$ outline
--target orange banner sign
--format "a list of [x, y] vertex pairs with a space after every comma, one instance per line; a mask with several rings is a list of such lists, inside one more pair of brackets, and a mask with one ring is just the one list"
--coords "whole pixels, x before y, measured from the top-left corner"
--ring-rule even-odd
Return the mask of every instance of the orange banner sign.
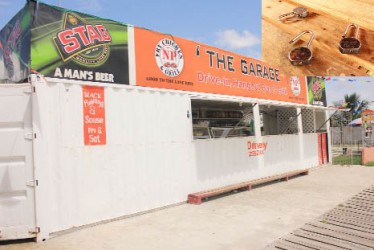
[[304, 104], [307, 104], [307, 95], [305, 77], [291, 77], [283, 75], [280, 68], [270, 66], [260, 61], [212, 47], [184, 39], [139, 28], [135, 28], [136, 85], [141, 86], [189, 91], [257, 98], [280, 101]]
[[85, 145], [106, 145], [106, 131], [105, 110], [104, 89], [103, 87], [89, 86], [82, 86], [83, 98], [83, 104], [84, 142]]
[[367, 109], [367, 110], [362, 111], [362, 124], [370, 124], [374, 123], [374, 110]]

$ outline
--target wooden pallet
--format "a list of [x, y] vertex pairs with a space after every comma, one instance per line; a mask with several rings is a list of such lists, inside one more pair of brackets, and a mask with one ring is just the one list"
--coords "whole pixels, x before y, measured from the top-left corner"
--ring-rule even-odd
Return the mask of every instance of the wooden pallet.
[[[331, 76], [369, 76], [374, 75], [374, 32], [374, 24], [373, 13], [374, 3], [370, 0], [262, 0], [262, 60], [272, 65], [281, 67], [286, 75]], [[290, 46], [289, 41], [303, 30], [311, 30], [315, 33], [315, 38], [311, 45], [313, 56], [311, 64], [306, 66], [293, 66], [288, 60], [288, 53], [293, 47], [304, 46], [309, 39], [309, 35], [302, 36], [300, 42]], [[341, 54], [338, 48], [339, 42], [346, 28], [349, 23], [357, 23], [360, 27], [360, 39], [362, 46], [360, 53], [356, 55], [351, 55]], [[279, 15], [290, 12], [299, 5], [305, 7], [311, 12], [309, 16], [299, 21], [288, 23], [283, 23], [278, 20]]]
[[370, 250], [374, 249], [374, 186], [356, 195], [343, 204], [339, 205], [335, 208], [322, 216], [315, 221], [308, 223], [299, 229], [281, 238], [270, 245], [265, 249], [283, 249], [287, 250], [302, 249], [355, 249]]
[[234, 191], [239, 190], [251, 190], [253, 186], [273, 182], [271, 181], [281, 180], [288, 181], [292, 177], [300, 175], [309, 175], [309, 169], [302, 169], [304, 170], [299, 170], [285, 173], [267, 177], [261, 178], [240, 183], [217, 188], [203, 191], [191, 194], [188, 195], [188, 203], [198, 205], [202, 203], [204, 199], [205, 199]]

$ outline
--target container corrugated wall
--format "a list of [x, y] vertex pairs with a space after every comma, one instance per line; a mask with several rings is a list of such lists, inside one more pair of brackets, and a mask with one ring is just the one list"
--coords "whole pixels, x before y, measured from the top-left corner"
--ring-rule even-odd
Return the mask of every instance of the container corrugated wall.
[[[317, 144], [316, 134], [267, 136], [262, 137], [262, 142], [268, 144], [263, 156], [250, 157], [248, 153], [248, 142], [256, 142], [256, 137], [198, 140], [193, 140], [190, 95], [186, 92], [155, 90], [130, 86], [112, 85], [104, 85], [105, 101], [106, 145], [84, 146], [82, 85], [74, 84], [70, 81], [53, 81], [49, 82], [36, 82], [36, 93], [33, 99], [34, 128], [38, 138], [34, 141], [35, 161], [35, 173], [40, 182], [37, 192], [37, 220], [45, 237], [51, 232], [55, 232], [75, 227], [161, 207], [185, 201], [189, 193], [298, 169], [303, 169], [318, 165]], [[309, 141], [298, 149], [303, 138]], [[307, 161], [300, 159], [303, 153]]]

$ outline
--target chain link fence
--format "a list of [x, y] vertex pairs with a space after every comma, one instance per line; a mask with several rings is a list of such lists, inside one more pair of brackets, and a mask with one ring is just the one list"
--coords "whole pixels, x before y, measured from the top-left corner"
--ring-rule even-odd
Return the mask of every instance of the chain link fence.
[[362, 148], [368, 146], [369, 142], [370, 144], [369, 138], [365, 138], [365, 130], [361, 127], [342, 126], [340, 127], [331, 127], [330, 131], [332, 147], [332, 158], [333, 164], [340, 165], [361, 165], [361, 156]]

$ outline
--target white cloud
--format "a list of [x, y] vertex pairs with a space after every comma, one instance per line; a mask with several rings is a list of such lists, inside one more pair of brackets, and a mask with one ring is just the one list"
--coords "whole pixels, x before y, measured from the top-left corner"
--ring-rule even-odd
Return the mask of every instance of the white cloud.
[[258, 44], [261, 42], [259, 38], [248, 31], [246, 30], [242, 31], [241, 33], [233, 29], [227, 29], [229, 30], [220, 31], [216, 33], [217, 39], [215, 42], [216, 45], [225, 49], [230, 49], [228, 50], [237, 49], [248, 48]]

